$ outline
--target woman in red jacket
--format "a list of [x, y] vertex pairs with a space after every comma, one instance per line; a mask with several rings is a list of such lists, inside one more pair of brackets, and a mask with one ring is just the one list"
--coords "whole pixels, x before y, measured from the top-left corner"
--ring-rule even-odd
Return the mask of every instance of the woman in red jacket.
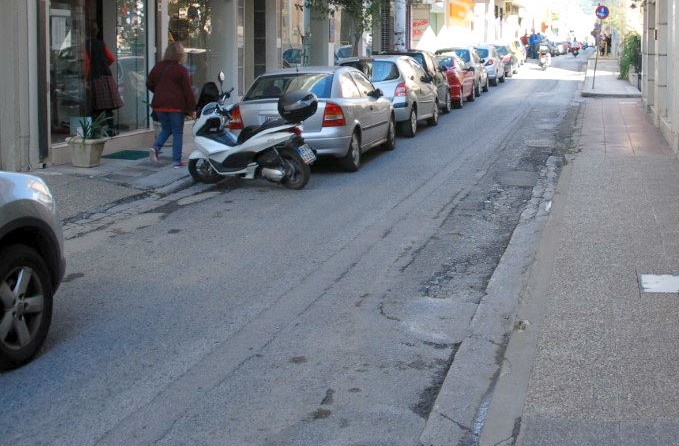
[[184, 123], [185, 114], [195, 119], [196, 104], [188, 71], [182, 64], [185, 59], [184, 47], [178, 42], [170, 42], [164, 54], [163, 60], [157, 63], [150, 72], [146, 83], [147, 87], [154, 95], [151, 105], [156, 116], [161, 125], [161, 131], [158, 135], [153, 146], [150, 150], [150, 158], [152, 162], [157, 163], [161, 148], [171, 134], [173, 138], [173, 167], [179, 168], [186, 165], [181, 161]]

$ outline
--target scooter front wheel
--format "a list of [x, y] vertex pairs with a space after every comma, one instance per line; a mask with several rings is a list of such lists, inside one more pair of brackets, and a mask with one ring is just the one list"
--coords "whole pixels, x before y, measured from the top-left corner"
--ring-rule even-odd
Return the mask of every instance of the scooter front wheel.
[[290, 149], [281, 150], [280, 155], [283, 161], [286, 174], [281, 183], [288, 189], [299, 190], [305, 187], [309, 180], [310, 176], [310, 168], [296, 152], [294, 149], [288, 148]]
[[211, 183], [215, 183], [221, 180], [222, 176], [217, 173], [210, 164], [208, 160], [203, 158], [199, 158], [197, 159], [190, 159], [188, 165], [189, 172], [193, 179], [199, 182], [211, 184]]

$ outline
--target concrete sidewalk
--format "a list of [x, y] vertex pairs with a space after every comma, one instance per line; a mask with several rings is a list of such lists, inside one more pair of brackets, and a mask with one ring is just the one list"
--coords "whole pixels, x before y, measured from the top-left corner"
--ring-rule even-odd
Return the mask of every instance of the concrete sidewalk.
[[679, 159], [645, 114], [640, 100], [615, 97], [630, 84], [611, 75], [597, 80], [594, 91], [582, 90], [585, 105], [579, 151], [563, 170], [526, 287], [479, 440], [479, 445], [679, 445], [679, 383], [676, 378], [679, 364], [679, 295], [676, 283], [664, 292], [651, 292], [639, 283], [643, 274], [679, 276]]
[[[79, 168], [68, 164], [33, 170], [28, 173], [41, 177], [49, 186], [57, 201], [62, 218], [66, 220], [72, 219], [84, 214], [100, 211], [102, 207], [124, 200], [129, 200], [151, 193], [167, 194], [187, 187], [193, 183], [186, 167], [176, 169], [172, 167], [172, 147], [163, 147], [158, 165], [152, 164], [148, 157], [148, 147], [129, 148], [141, 152], [142, 158], [135, 160], [102, 158], [100, 165], [92, 168]], [[194, 146], [191, 135], [184, 134], [183, 159], [186, 161]]]
[[637, 98], [641, 97], [641, 92], [634, 86], [628, 82], [618, 79], [619, 74], [619, 62], [617, 58], [605, 57], [600, 57], [597, 59], [595, 54], [592, 54], [588, 60], [586, 76], [585, 81], [583, 82], [581, 94], [586, 97], [606, 97], [629, 98]]

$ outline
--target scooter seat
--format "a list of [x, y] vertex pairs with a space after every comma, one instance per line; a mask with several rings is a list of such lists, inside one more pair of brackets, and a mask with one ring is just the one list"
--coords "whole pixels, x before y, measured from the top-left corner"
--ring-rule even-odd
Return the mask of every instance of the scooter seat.
[[227, 131], [220, 133], [212, 133], [201, 135], [202, 136], [228, 146], [233, 147], [239, 144], [233, 134]]
[[281, 126], [289, 123], [282, 118], [277, 118], [279, 119], [274, 119], [265, 123], [260, 126], [246, 126], [240, 133], [237, 140], [237, 144], [242, 144], [257, 134], [265, 130]]

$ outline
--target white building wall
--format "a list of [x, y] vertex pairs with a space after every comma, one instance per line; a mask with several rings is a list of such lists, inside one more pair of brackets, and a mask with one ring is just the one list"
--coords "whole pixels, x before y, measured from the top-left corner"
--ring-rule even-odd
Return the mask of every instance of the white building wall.
[[0, 170], [23, 171], [36, 166], [39, 162], [37, 114], [37, 7], [36, 2], [28, 0], [5, 2], [3, 12], [0, 16], [0, 52], [3, 56], [3, 62], [0, 66], [0, 103], [5, 104], [0, 110]]

